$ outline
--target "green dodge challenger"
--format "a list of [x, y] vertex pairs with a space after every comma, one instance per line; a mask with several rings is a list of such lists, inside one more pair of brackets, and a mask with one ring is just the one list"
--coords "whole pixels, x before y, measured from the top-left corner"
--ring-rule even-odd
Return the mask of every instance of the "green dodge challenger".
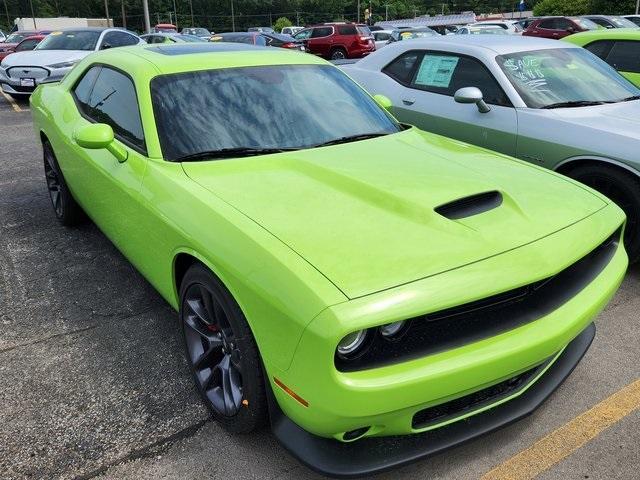
[[563, 176], [499, 154], [400, 124], [378, 103], [338, 69], [311, 55], [236, 44], [179, 44], [120, 48], [99, 52], [84, 59], [59, 83], [40, 85], [31, 98], [35, 130], [42, 143], [46, 181], [56, 217], [68, 227], [87, 215], [179, 313], [186, 353], [199, 392], [217, 421], [232, 432], [248, 432], [268, 422], [280, 442], [304, 463], [323, 473], [336, 476], [361, 476], [424, 457], [507, 424], [534, 411], [570, 373], [589, 346], [596, 330], [592, 321], [618, 288], [628, 264], [622, 242], [624, 212], [602, 195]]

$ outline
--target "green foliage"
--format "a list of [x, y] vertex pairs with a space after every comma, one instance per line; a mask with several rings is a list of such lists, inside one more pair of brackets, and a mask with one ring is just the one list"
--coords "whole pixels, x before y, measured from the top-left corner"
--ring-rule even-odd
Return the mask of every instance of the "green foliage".
[[275, 22], [273, 27], [276, 32], [281, 32], [284, 27], [289, 27], [293, 25], [291, 21], [286, 17], [279, 17]]
[[590, 9], [590, 0], [543, 0], [536, 4], [533, 10], [534, 16], [561, 15], [583, 15], [589, 13]]
[[589, 13], [596, 14], [605, 14], [626, 15], [635, 13], [636, 0], [590, 0], [590, 4]]

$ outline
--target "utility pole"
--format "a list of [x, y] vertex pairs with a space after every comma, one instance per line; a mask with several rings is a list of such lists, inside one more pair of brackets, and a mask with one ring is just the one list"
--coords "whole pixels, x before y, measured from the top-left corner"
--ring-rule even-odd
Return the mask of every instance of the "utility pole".
[[176, 29], [178, 28], [177, 11], [176, 4], [176, 0], [173, 0], [173, 5], [175, 17], [175, 23]]
[[355, 23], [360, 23], [360, 12], [361, 8], [360, 4], [360, 0], [358, 0], [357, 5], [357, 22]]
[[[296, 26], [300, 26], [300, 21], [299, 12], [296, 11]], [[5, 1], [5, 7], [6, 5], [6, 0]], [[637, 0], [639, 1], [640, 1], [640, 0]]]
[[35, 16], [33, 4], [33, 2], [34, 1], [30, 0], [30, 5], [32, 16], [33, 23], [34, 25], [34, 29], [37, 30], [37, 28]]
[[388, 10], [389, 4], [385, 4], [385, 21], [388, 21]]
[[7, 0], [4, 0], [5, 14], [6, 14], [7, 22], [7, 26], [9, 30], [10, 30], [12, 26], [11, 25], [9, 13], [8, 11]]
[[191, 26], [194, 27], [194, 20], [193, 7], [192, 0], [189, 0], [190, 7], [191, 21]]
[[104, 0], [105, 12], [106, 19], [107, 23], [107, 27], [111, 26], [109, 23], [109, 15], [108, 0]]
[[[637, 0], [636, 3], [635, 14], [638, 14], [640, 9], [640, 0]], [[6, 7], [6, 3], [5, 1], [5, 5]]]
[[232, 25], [232, 31], [235, 32], [235, 20], [234, 9], [234, 5], [233, 0], [231, 0], [231, 7]]
[[149, 11], [148, 4], [148, 0], [142, 0], [143, 6], [143, 13], [144, 21], [145, 33], [150, 33], [151, 28], [150, 24]]
[[126, 21], [125, 5], [124, 0], [121, 0], [121, 11], [123, 28], [125, 29], [127, 28]]

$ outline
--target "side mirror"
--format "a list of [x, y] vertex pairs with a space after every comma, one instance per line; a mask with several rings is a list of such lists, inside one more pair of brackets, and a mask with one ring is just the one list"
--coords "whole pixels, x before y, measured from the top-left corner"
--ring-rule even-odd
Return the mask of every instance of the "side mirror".
[[112, 45], [108, 43], [104, 42], [106, 43], [103, 43], [100, 49], [103, 50], [112, 48]]
[[479, 88], [473, 87], [465, 87], [460, 89], [455, 92], [454, 97], [455, 102], [463, 104], [476, 104], [477, 108], [480, 113], [486, 113], [490, 111], [490, 107], [484, 102], [482, 93]]
[[128, 157], [128, 152], [114, 142], [114, 134], [111, 126], [101, 123], [93, 123], [79, 128], [74, 134], [74, 140], [82, 148], [95, 150], [100, 149], [105, 149], [112, 153], [120, 163], [126, 161]]
[[388, 111], [390, 110], [392, 106], [392, 102], [389, 98], [385, 96], [380, 94], [377, 94], [373, 96], [373, 98], [376, 102], [379, 105], [383, 108]]
[[569, 33], [575, 33], [576, 31], [577, 30], [573, 27], [571, 26], [566, 29], [566, 31]]

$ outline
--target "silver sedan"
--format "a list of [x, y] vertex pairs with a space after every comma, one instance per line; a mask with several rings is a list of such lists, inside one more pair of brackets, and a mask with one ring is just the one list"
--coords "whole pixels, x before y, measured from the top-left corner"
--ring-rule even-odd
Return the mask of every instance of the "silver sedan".
[[353, 64], [340, 67], [372, 94], [382, 94], [391, 101], [390, 109], [398, 119], [426, 130], [498, 151], [565, 174], [601, 191], [619, 204], [627, 213], [628, 221], [625, 239], [631, 260], [640, 260], [640, 110], [640, 90], [621, 76], [611, 67], [591, 53], [579, 47], [559, 45], [557, 41], [514, 36], [465, 35], [427, 38], [393, 44]]

